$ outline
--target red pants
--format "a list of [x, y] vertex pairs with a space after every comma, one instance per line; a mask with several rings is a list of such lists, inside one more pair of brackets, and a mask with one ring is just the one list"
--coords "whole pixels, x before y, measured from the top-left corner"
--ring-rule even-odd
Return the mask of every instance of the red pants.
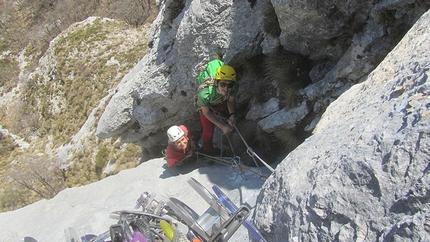
[[202, 125], [203, 131], [202, 135], [203, 143], [203, 150], [210, 153], [211, 152], [213, 151], [213, 140], [214, 128], [214, 124], [203, 115], [203, 113], [200, 113], [200, 120]]
[[[202, 125], [203, 131], [202, 137], [203, 143], [203, 150], [210, 153], [213, 151], [213, 139], [214, 129], [215, 125], [208, 119], [204, 115], [200, 110], [200, 120]], [[227, 105], [225, 104], [215, 110], [211, 110], [217, 115], [220, 115], [217, 113], [222, 113], [226, 111], [227, 111]]]

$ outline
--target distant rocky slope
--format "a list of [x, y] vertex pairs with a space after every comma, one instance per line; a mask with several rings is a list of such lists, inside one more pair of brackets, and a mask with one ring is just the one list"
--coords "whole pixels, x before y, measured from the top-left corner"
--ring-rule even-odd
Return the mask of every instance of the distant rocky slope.
[[430, 73], [430, 12], [426, 12], [398, 45], [366, 79], [363, 83], [355, 85], [329, 106], [314, 131], [313, 135], [285, 158], [261, 189], [254, 219], [259, 228], [264, 231], [269, 241], [430, 241], [430, 170], [430, 86], [428, 80]]
[[[165, 132], [170, 125], [181, 123], [188, 125], [198, 134], [201, 128], [192, 101], [195, 90], [194, 78], [196, 74], [195, 66], [203, 60], [209, 60], [216, 55], [237, 69], [240, 86], [238, 97], [238, 129], [246, 132], [247, 141], [261, 156], [271, 162], [279, 161], [289, 152], [309, 136], [328, 105], [353, 85], [364, 80], [422, 14], [429, 9], [429, 3], [424, 1], [327, 1], [250, 1], [210, 0], [190, 1], [167, 0], [161, 5], [160, 13], [151, 28], [148, 53], [122, 81], [103, 113], [97, 127], [96, 135], [100, 138], [120, 136], [124, 142], [132, 142], [143, 147], [146, 154], [157, 156], [166, 143]], [[247, 157], [244, 147], [237, 147], [237, 152]]]
[[[121, 170], [137, 166], [140, 162], [141, 148], [131, 143], [121, 144], [116, 138], [99, 140], [94, 135], [97, 122], [108, 100], [113, 94], [113, 89], [146, 52], [149, 24], [137, 28], [129, 26], [124, 22], [112, 19], [99, 17], [90, 17], [84, 21], [75, 23], [51, 41], [46, 51], [42, 55], [29, 45], [16, 57], [20, 67], [20, 81], [14, 80], [16, 86], [7, 93], [4, 86], [0, 87], [4, 94], [0, 95], [0, 168], [0, 188], [0, 211], [15, 209], [43, 198], [47, 198], [54, 195], [66, 186], [78, 186], [100, 180], [108, 174], [115, 174]], [[33, 163], [37, 169], [36, 173], [31, 167]], [[46, 183], [36, 182], [43, 178]], [[52, 169], [40, 169], [40, 167], [49, 167]], [[21, 184], [31, 184], [26, 187]]]

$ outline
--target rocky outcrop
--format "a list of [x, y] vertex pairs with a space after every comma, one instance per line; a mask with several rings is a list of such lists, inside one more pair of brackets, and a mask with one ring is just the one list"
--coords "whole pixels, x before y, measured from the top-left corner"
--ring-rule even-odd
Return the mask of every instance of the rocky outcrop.
[[263, 16], [246, 2], [239, 2], [232, 5], [231, 1], [220, 1], [216, 4], [202, 1], [166, 1], [152, 27], [150, 38], [150, 48], [147, 55], [139, 63], [130, 74], [125, 77], [118, 88], [118, 92], [112, 99], [102, 116], [97, 129], [97, 135], [102, 138], [120, 135], [126, 141], [139, 143], [145, 148], [151, 148], [156, 144], [165, 142], [165, 131], [170, 125], [178, 123], [195, 123], [199, 119], [194, 115], [196, 109], [193, 105], [193, 97], [195, 90], [195, 85], [196, 65], [203, 60], [208, 60], [218, 53], [224, 56], [227, 61], [232, 59], [235, 55], [249, 50], [249, 45], [258, 34], [258, 26]]
[[428, 79], [430, 72], [430, 12], [426, 12], [397, 46], [363, 82], [352, 87], [331, 104], [314, 130], [314, 134], [286, 157], [261, 189], [253, 220], [267, 237], [269, 241], [428, 241], [430, 237], [429, 227], [430, 177], [429, 172], [430, 152], [430, 91]]
[[[120, 136], [124, 142], [132, 142], [140, 145], [149, 151], [165, 146], [165, 130], [171, 125], [181, 123], [188, 125], [197, 132], [201, 129], [192, 101], [195, 90], [194, 78], [197, 73], [194, 67], [203, 60], [209, 60], [215, 55], [221, 56], [223, 60], [236, 68], [241, 82], [238, 98], [238, 126], [241, 130], [255, 127], [251, 140], [267, 140], [265, 147], [271, 147], [271, 143], [299, 143], [308, 137], [328, 105], [353, 85], [363, 80], [395, 45], [413, 24], [429, 7], [428, 3], [421, 1], [402, 0], [392, 1], [319, 1], [315, 0], [305, 1], [229, 1], [225, 0], [209, 1], [166, 0], [161, 6], [160, 12], [152, 27], [147, 55], [138, 64], [122, 81], [98, 123], [97, 136], [101, 138]], [[292, 138], [273, 131], [292, 134], [298, 142], [285, 142]], [[296, 147], [278, 146], [277, 150], [284, 153]], [[259, 112], [251, 108], [251, 104], [267, 111]], [[265, 149], [266, 155], [271, 156], [275, 150]]]

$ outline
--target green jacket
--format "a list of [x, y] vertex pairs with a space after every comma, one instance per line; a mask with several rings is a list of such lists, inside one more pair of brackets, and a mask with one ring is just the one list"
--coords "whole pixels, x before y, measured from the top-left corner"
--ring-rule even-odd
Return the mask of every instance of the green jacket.
[[198, 92], [197, 97], [198, 95], [197, 105], [200, 107], [211, 107], [218, 106], [223, 104], [227, 102], [229, 96], [235, 96], [237, 90], [233, 89], [232, 89], [228, 97], [225, 97], [217, 93], [215, 89], [212, 95], [209, 90], [209, 87], [205, 87]]

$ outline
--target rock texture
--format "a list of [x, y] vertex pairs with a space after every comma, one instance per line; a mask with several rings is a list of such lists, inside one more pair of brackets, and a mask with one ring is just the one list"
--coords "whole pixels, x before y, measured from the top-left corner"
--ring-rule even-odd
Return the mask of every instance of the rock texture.
[[[53, 199], [10, 212], [0, 214], [1, 229], [0, 237], [14, 240], [28, 234], [44, 241], [62, 241], [64, 227], [72, 226], [82, 233], [101, 233], [113, 222], [107, 217], [109, 212], [129, 206], [143, 190], [161, 192], [163, 196], [174, 196], [200, 209], [198, 201], [182, 190], [186, 178], [195, 177], [209, 188], [212, 183], [221, 186], [238, 205], [249, 202], [254, 209], [253, 221], [269, 241], [430, 241], [429, 185], [430, 139], [430, 105], [428, 77], [430, 72], [430, 13], [426, 12], [402, 40], [372, 72], [357, 79], [339, 79], [339, 73], [346, 75], [357, 66], [355, 61], [341, 61], [355, 56], [351, 46], [337, 63], [329, 61], [315, 65], [310, 74], [322, 77], [312, 80], [312, 84], [300, 90], [303, 100], [293, 107], [286, 107], [273, 91], [269, 102], [243, 97], [248, 94], [244, 92], [238, 97], [243, 108], [252, 100], [253, 106], [261, 105], [260, 111], [249, 107], [248, 119], [264, 125], [264, 130], [271, 132], [270, 126], [264, 119], [272, 119], [277, 130], [296, 124], [289, 115], [309, 122], [308, 129], [314, 133], [283, 160], [272, 175], [264, 182], [252, 174], [244, 181], [235, 168], [200, 165], [195, 164], [183, 170], [164, 169], [162, 159], [145, 162], [135, 169], [125, 171], [88, 186], [64, 190]], [[248, 57], [250, 50], [263, 51], [258, 48], [240, 47], [239, 42], [229, 43], [230, 39], [242, 38], [227, 36], [232, 32], [214, 33], [204, 28], [207, 24], [227, 26], [232, 20], [248, 13], [241, 10], [262, 11], [264, 3], [259, 1], [212, 2], [196, 1], [184, 2], [166, 0], [158, 21], [153, 27], [152, 49], [123, 80], [105, 111], [97, 129], [100, 137], [120, 135], [126, 140], [140, 143], [145, 147], [156, 146], [158, 140], [164, 140], [163, 126], [191, 119], [193, 111], [187, 111], [192, 86], [188, 80], [193, 66], [201, 57], [178, 58], [200, 53], [189, 44], [201, 41], [202, 36], [190, 37], [196, 29], [183, 26], [195, 18], [198, 29], [214, 39], [202, 48], [207, 53], [217, 49], [213, 46], [224, 46], [225, 57], [233, 63], [261, 63], [256, 59]], [[371, 7], [369, 20], [363, 28], [369, 31], [376, 23], [372, 21], [380, 9], [390, 10], [395, 23], [412, 21], [425, 2], [383, 1]], [[301, 1], [273, 1], [275, 12], [281, 11], [276, 5], [283, 3], [292, 8], [309, 8], [315, 4], [317, 9], [328, 6], [321, 2]], [[374, 37], [375, 42], [367, 46], [369, 55], [378, 52], [371, 47], [389, 47], [385, 37]], [[267, 52], [278, 37], [267, 37], [260, 43]], [[243, 87], [250, 92], [255, 82], [243, 81]], [[241, 75], [249, 77], [252, 69], [242, 67]], [[246, 31], [234, 26], [243, 36], [243, 43], [247, 44]], [[303, 118], [302, 112], [316, 113], [315, 118]], [[253, 27], [258, 21], [249, 23], [237, 20], [240, 24]], [[236, 241], [247, 241], [242, 232]], [[378, 63], [376, 57], [365, 66]], [[254, 196], [262, 186], [255, 204]], [[207, 16], [208, 12], [200, 10], [209, 10], [216, 14]], [[252, 12], [258, 20], [260, 14]], [[273, 83], [267, 80], [267, 87]], [[324, 114], [319, 120], [318, 114]]]
[[[0, 223], [3, 227], [0, 231], [0, 242], [16, 242], [27, 235], [33, 237], [40, 242], [58, 242], [65, 241], [64, 228], [73, 227], [79, 235], [92, 234], [100, 234], [109, 230], [109, 227], [118, 221], [109, 217], [110, 212], [122, 210], [133, 210], [137, 200], [143, 192], [155, 193], [157, 201], [167, 201], [169, 197], [175, 197], [183, 202], [200, 215], [204, 213], [209, 206], [187, 182], [190, 177], [194, 178], [212, 193], [212, 186], [217, 185], [236, 205], [246, 204], [252, 209], [255, 205], [255, 199], [264, 180], [250, 172], [245, 172], [243, 177], [237, 168], [220, 165], [209, 166], [203, 162], [198, 162], [173, 169], [167, 169], [163, 167], [164, 159], [160, 158], [148, 161], [133, 169], [126, 170], [102, 180], [79, 188], [69, 188], [62, 191], [55, 197], [49, 200], [42, 200], [20, 209], [0, 214]], [[229, 241], [249, 241], [247, 229], [242, 225]], [[268, 170], [263, 168], [261, 171], [253, 170], [267, 176]]]
[[426, 12], [397, 46], [363, 82], [352, 87], [329, 106], [315, 129], [313, 135], [287, 156], [277, 168], [275, 173], [267, 180], [261, 189], [255, 214], [254, 221], [267, 237], [268, 241], [430, 241], [430, 175], [429, 171], [430, 157], [430, 88], [428, 80], [430, 73], [430, 13]]
[[[345, 1], [311, 0], [306, 1], [292, 0], [266, 1], [191, 0], [166, 0], [161, 6], [159, 14], [151, 29], [148, 53], [122, 81], [103, 114], [98, 125], [96, 135], [101, 138], [120, 136], [124, 142], [133, 142], [156, 154], [165, 146], [165, 131], [172, 124], [184, 123], [199, 132], [200, 126], [192, 101], [195, 90], [194, 78], [197, 73], [194, 67], [203, 60], [209, 60], [216, 55], [222, 57], [224, 61], [235, 67], [240, 78], [241, 87], [238, 96], [238, 125], [240, 129], [252, 127], [261, 131], [259, 137], [252, 136], [252, 140], [274, 140], [272, 144], [265, 144], [268, 148], [278, 143], [299, 143], [308, 137], [328, 105], [345, 91], [368, 75], [402, 37], [413, 24], [430, 6], [426, 1], [401, 0], [379, 1]], [[276, 151], [284, 154], [295, 147], [282, 147], [262, 150], [269, 158]], [[274, 130], [295, 136], [277, 135]], [[256, 106], [266, 111], [258, 112], [250, 106]], [[290, 117], [284, 121], [292, 112], [295, 117]], [[295, 138], [298, 142], [288, 142]]]

